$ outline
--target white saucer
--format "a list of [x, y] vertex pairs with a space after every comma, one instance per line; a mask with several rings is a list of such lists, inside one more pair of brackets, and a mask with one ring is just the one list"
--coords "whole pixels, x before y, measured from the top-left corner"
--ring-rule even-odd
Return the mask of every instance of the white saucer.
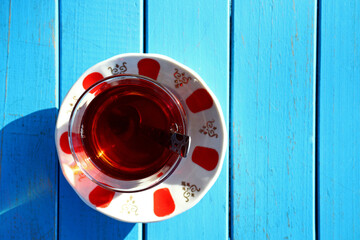
[[[81, 76], [70, 90], [64, 100], [60, 109], [56, 127], [55, 140], [60, 163], [64, 176], [83, 201], [88, 205], [98, 211], [113, 218], [127, 222], [152, 222], [159, 221], [173, 217], [189, 209], [199, 202], [214, 183], [219, 175], [223, 164], [227, 143], [227, 135], [222, 111], [218, 100], [205, 83], [203, 79], [191, 69], [166, 56], [155, 54], [122, 54], [99, 63], [89, 69]], [[98, 186], [84, 175], [78, 167], [70, 151], [67, 134], [70, 115], [77, 100], [86, 89], [97, 81], [109, 76], [122, 73], [144, 75], [153, 79], [169, 89], [180, 101], [185, 111], [188, 120], [187, 133], [191, 138], [191, 145], [187, 158], [182, 159], [179, 165], [170, 177], [160, 184], [147, 190], [134, 193], [119, 193], [104, 189]]]

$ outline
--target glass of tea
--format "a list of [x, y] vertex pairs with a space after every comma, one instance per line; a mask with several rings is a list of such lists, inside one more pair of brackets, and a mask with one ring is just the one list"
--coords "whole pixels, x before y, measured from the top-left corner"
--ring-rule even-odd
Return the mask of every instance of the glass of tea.
[[149, 78], [137, 75], [116, 75], [104, 79], [91, 86], [81, 96], [75, 105], [70, 117], [69, 132], [70, 149], [79, 167], [87, 177], [102, 187], [121, 192], [135, 192], [150, 188], [164, 181], [175, 169], [186, 154], [191, 140], [186, 135], [186, 114], [179, 101], [170, 91], [160, 84]]

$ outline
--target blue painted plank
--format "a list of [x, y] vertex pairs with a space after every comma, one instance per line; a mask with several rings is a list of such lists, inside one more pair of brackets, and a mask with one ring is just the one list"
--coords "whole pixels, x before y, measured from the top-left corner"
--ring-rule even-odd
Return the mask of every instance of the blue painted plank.
[[321, 1], [320, 12], [320, 55], [319, 74], [320, 78], [319, 87], [319, 111], [318, 130], [319, 144], [318, 149], [319, 175], [319, 231], [320, 239], [360, 239], [360, 163], [359, 159], [360, 153], [360, 91], [360, 51], [359, 47], [360, 37], [360, 2], [351, 0], [337, 1]]
[[[104, 1], [92, 0], [90, 1], [60, 1], [60, 99], [63, 99], [70, 88], [78, 78], [86, 69], [99, 62], [115, 55], [128, 52], [142, 52], [142, 4], [141, 0], [122, 1], [110, 0]], [[60, 239], [138, 239], [142, 234], [142, 225], [125, 223], [112, 219], [93, 210], [83, 203], [63, 177], [62, 173], [60, 173], [59, 228], [59, 235]]]
[[315, 239], [314, 190], [314, 161], [315, 113], [316, 1], [293, 0], [263, 1], [257, 0], [251, 1], [233, 0], [233, 18], [231, 112], [231, 229], [232, 239]]
[[[146, 30], [147, 28], [146, 43], [148, 53], [158, 53], [166, 55], [194, 69], [205, 81], [218, 98], [224, 112], [226, 121], [228, 124], [229, 92], [229, 11], [229, 1], [210, 0], [194, 1], [190, 0], [182, 1], [168, 1], [148, 1], [147, 6]], [[146, 235], [148, 240], [173, 239], [228, 239], [228, 159], [226, 155], [222, 171], [217, 181], [209, 192], [195, 207], [180, 215], [162, 222], [147, 224]]]
[[55, 76], [55, 51], [54, 47], [55, 11], [54, 1], [10, 1], [6, 0], [1, 2], [0, 13], [0, 118], [0, 230], [0, 239], [55, 239], [56, 227], [57, 171], [57, 161], [54, 143], [54, 129], [56, 116], [57, 92], [58, 88]]

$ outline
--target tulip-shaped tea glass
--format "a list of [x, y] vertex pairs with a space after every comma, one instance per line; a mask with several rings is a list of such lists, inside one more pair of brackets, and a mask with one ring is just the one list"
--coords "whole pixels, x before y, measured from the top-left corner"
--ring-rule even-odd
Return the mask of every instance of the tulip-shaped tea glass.
[[85, 175], [97, 184], [105, 188], [120, 192], [136, 192], [150, 188], [162, 182], [173, 172], [187, 152], [190, 142], [190, 138], [186, 136], [186, 115], [178, 99], [166, 88], [149, 78], [137, 75], [116, 75], [104, 79], [91, 86], [81, 96], [75, 105], [70, 117], [69, 132], [69, 138], [70, 148], [76, 162]]

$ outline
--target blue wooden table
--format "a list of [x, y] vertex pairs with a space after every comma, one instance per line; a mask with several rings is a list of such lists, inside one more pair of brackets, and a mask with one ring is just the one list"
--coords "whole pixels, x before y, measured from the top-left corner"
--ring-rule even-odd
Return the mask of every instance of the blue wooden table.
[[[131, 0], [92, 0], [84, 1], [62, 0], [49, 1], [1, 0], [0, 8], [0, 239], [184, 239], [360, 239], [360, 20], [360, 2], [356, 0], [183, 0], [179, 1]], [[66, 93], [79, 76], [88, 68], [96, 63], [115, 55], [128, 52], [144, 52], [165, 54], [194, 69], [204, 78], [221, 103], [229, 131], [230, 145], [220, 177], [208, 194], [192, 209], [167, 221], [148, 224], [132, 224], [115, 221], [91, 209], [80, 200], [60, 173], [54, 142], [54, 130], [58, 109]]]

